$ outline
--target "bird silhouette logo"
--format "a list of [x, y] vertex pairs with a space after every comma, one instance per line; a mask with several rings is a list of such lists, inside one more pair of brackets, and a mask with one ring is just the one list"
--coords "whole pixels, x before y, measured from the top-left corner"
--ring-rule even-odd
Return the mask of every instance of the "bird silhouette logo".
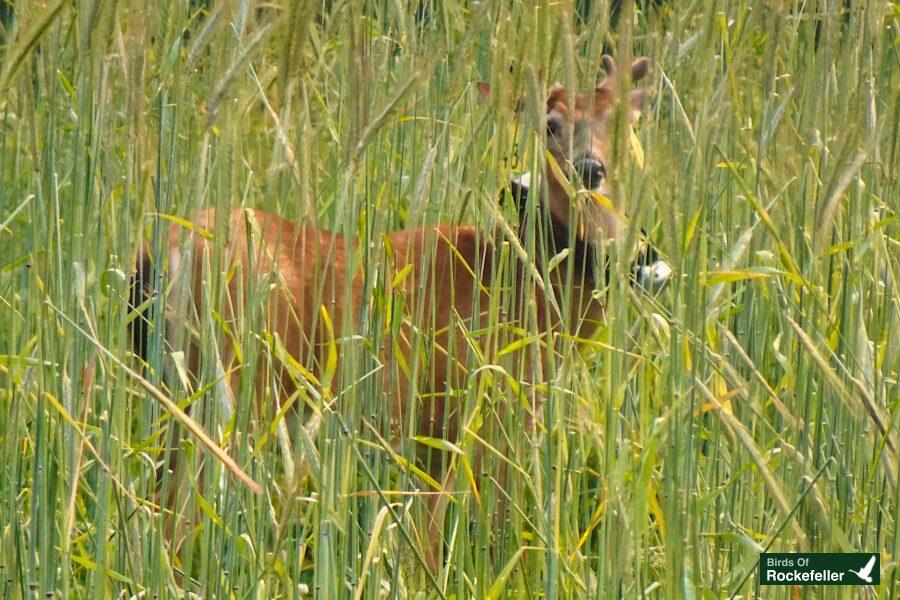
[[867, 583], [871, 583], [873, 579], [871, 575], [876, 562], [876, 555], [873, 554], [864, 567], [858, 571], [852, 569], [848, 569], [849, 572], [853, 573], [862, 580]]

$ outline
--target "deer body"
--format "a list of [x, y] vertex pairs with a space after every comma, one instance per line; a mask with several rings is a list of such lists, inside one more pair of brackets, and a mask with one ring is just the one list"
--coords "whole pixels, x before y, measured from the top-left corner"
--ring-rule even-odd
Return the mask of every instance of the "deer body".
[[[241, 320], [242, 295], [250, 285], [268, 289], [265, 311], [267, 331], [278, 334], [288, 354], [300, 362], [311, 365], [313, 373], [326, 362], [330, 336], [340, 337], [343, 331], [356, 332], [362, 314], [369, 308], [363, 295], [363, 269], [354, 263], [358, 242], [345, 236], [299, 225], [260, 210], [233, 209], [227, 217], [228, 241], [207, 238], [190, 232], [190, 265], [185, 265], [184, 232], [179, 226], [171, 227], [168, 262], [170, 273], [183, 269], [181, 276], [189, 277], [196, 312], [203, 314], [204, 282], [210, 280], [210, 256], [218, 251], [223, 259], [222, 272], [229, 272], [224, 319], [232, 327]], [[394, 275], [407, 271], [400, 287], [392, 292], [402, 295], [407, 306], [420, 306], [429, 328], [436, 331], [436, 346], [446, 349], [454, 319], [470, 327], [478, 327], [477, 306], [487, 307], [487, 296], [483, 284], [491, 282], [491, 247], [476, 227], [443, 225], [391, 232], [388, 236], [391, 256], [384, 278], [389, 282]], [[413, 434], [443, 437], [455, 433], [455, 421], [450, 422], [451, 432], [442, 432], [445, 387], [460, 377], [466, 360], [439, 358], [430, 362], [428, 373], [422, 373], [423, 388], [432, 399], [418, 407], [422, 427]], [[401, 422], [409, 392], [409, 379], [401, 371], [390, 369], [395, 379], [384, 384], [390, 390], [393, 421]], [[206, 231], [216, 230], [216, 211], [207, 209], [194, 216], [195, 226]], [[280, 383], [288, 395], [294, 390], [288, 377], [280, 377]], [[408, 339], [400, 342], [406, 364], [410, 364]], [[225, 366], [235, 354], [227, 347], [223, 349]], [[328, 313], [332, 331], [323, 323], [322, 308]], [[199, 365], [192, 361], [191, 371], [197, 372]], [[257, 233], [246, 233], [258, 223]], [[449, 364], [458, 364], [455, 375]]]
[[[383, 286], [397, 280], [389, 292], [407, 307], [379, 352], [393, 435], [413, 434], [457, 441], [461, 416], [447, 391], [465, 385], [468, 348], [463, 333], [485, 328], [491, 289], [503, 291], [509, 322], [530, 318], [531, 332], [546, 333], [565, 329], [583, 336], [603, 322], [603, 308], [595, 296], [602, 245], [620, 233], [620, 219], [590, 200], [589, 192], [606, 194], [605, 162], [608, 157], [607, 125], [612, 112], [615, 87], [609, 79], [589, 94], [572, 94], [557, 85], [547, 99], [547, 150], [560, 168], [577, 174], [578, 188], [589, 193], [578, 211], [572, 210], [573, 197], [548, 166], [545, 187], [532, 212], [524, 202], [519, 202], [519, 236], [540, 235], [540, 243], [530, 245], [545, 254], [527, 261], [516, 255], [506, 269], [512, 285], [497, 285], [497, 247], [503, 236], [481, 232], [476, 227], [445, 224], [389, 233], [384, 249]], [[196, 315], [205, 314], [203, 289], [213, 274], [209, 265], [219, 264], [218, 273], [224, 275], [224, 322], [233, 325], [241, 321], [247, 289], [264, 290], [265, 329], [279, 337], [287, 353], [313, 371], [321, 371], [337, 338], [347, 333], [363, 336], [360, 325], [374, 314], [356, 239], [296, 224], [260, 210], [234, 209], [226, 216], [211, 210], [200, 212], [191, 220], [201, 229], [227, 233], [211, 238], [173, 226], [169, 236], [167, 269], [188, 285]], [[433, 528], [429, 566], [439, 565], [441, 506], [433, 502], [429, 509]], [[421, 364], [421, 349], [414, 348], [415, 331], [433, 336], [435, 352]], [[647, 70], [646, 58], [632, 65], [632, 79], [639, 80]], [[277, 368], [276, 379], [288, 394], [293, 391], [293, 383]], [[148, 326], [139, 322], [134, 331], [139, 351]], [[236, 354], [227, 344], [220, 350], [226, 366]], [[632, 91], [631, 105], [638, 112], [644, 96]], [[143, 256], [138, 276], [149, 276], [149, 259]], [[550, 273], [543, 269], [553, 256], [563, 257]], [[604, 56], [604, 66], [611, 78], [615, 72], [612, 60]], [[195, 352], [189, 364], [194, 375], [200, 372]], [[145, 294], [146, 280], [135, 288]], [[141, 299], [138, 293], [131, 303], [136, 307]], [[269, 380], [258, 382], [264, 392]], [[407, 368], [396, 368], [400, 360]], [[220, 264], [210, 257], [221, 256]]]
[[[223, 317], [232, 332], [237, 328], [246, 299], [242, 296], [250, 286], [268, 290], [265, 304], [266, 330], [279, 336], [288, 354], [317, 373], [326, 361], [330, 336], [340, 337], [343, 332], [360, 333], [357, 326], [364, 312], [371, 309], [364, 294], [363, 269], [354, 263], [358, 242], [342, 235], [299, 225], [262, 210], [234, 209], [227, 216], [225, 240], [189, 232], [190, 244], [185, 244], [183, 228], [173, 225], [169, 232], [168, 270], [187, 279], [196, 314], [206, 312], [204, 285], [211, 280], [211, 257], [218, 253], [223, 261], [219, 271], [227, 278]], [[408, 312], [418, 312], [424, 317], [421, 325], [435, 332], [434, 344], [439, 350], [420, 375], [416, 387], [423, 399], [414, 407], [420, 427], [408, 433], [455, 441], [458, 427], [455, 407], [447, 405], [447, 388], [464, 385], [467, 348], [461, 342], [465, 331], [484, 329], [495, 267], [493, 238], [473, 226], [440, 225], [392, 232], [387, 236], [391, 254], [383, 279], [389, 282], [397, 273], [406, 273], [394, 295], [401, 295]], [[550, 276], [537, 280], [526, 264], [515, 259], [512, 289], [517, 296], [507, 307], [508, 326], [523, 315], [525, 297], [534, 299], [534, 319], [539, 331], [559, 330], [563, 322], [578, 324], [575, 333], [587, 334], [602, 322], [603, 308], [594, 296], [594, 278], [587, 244], [578, 243], [568, 259], [561, 262]], [[410, 379], [401, 369], [385, 369], [384, 390], [389, 390], [392, 420], [398, 427], [411, 410]], [[411, 366], [410, 327], [402, 327], [396, 346], [388, 347], [380, 358], [389, 364], [395, 348], [401, 348], [404, 363]], [[217, 230], [215, 209], [198, 212], [192, 221], [197, 228], [211, 232]], [[568, 244], [566, 228], [552, 219], [553, 246], [547, 250], [555, 254]], [[240, 370], [229, 364], [236, 354], [227, 341], [221, 349], [225, 369], [234, 373], [231, 386], [238, 389]], [[567, 315], [558, 315], [543, 286], [552, 286], [557, 303], [566, 298]], [[280, 373], [277, 379], [287, 396], [295, 390], [290, 378]], [[189, 361], [192, 373], [199, 373], [198, 352], [194, 348]], [[567, 282], [567, 261], [575, 261], [575, 275]], [[331, 333], [323, 322], [323, 307], [331, 323]]]

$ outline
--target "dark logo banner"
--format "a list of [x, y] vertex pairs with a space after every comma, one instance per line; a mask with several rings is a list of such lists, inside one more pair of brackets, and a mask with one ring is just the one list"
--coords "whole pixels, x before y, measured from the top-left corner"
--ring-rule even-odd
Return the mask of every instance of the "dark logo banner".
[[880, 585], [880, 555], [876, 553], [761, 553], [759, 565], [760, 585]]

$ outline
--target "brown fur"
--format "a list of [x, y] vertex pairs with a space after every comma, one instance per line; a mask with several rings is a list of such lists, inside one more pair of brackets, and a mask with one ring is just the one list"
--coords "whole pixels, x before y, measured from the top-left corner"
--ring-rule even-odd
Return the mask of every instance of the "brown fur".
[[[330, 337], [320, 312], [323, 305], [333, 325], [335, 337], [355, 333], [372, 300], [364, 295], [363, 269], [354, 264], [359, 242], [341, 235], [296, 224], [260, 210], [234, 209], [227, 216], [204, 210], [192, 218], [197, 227], [220, 234], [210, 239], [175, 226], [170, 231], [168, 265], [171, 276], [187, 283], [196, 314], [206, 314], [204, 289], [215, 273], [210, 268], [218, 254], [222, 259], [217, 271], [226, 274], [224, 320], [233, 328], [242, 321], [244, 294], [249, 289], [271, 289], [266, 298], [265, 328], [280, 337], [289, 355], [319, 374], [326, 361]], [[386, 237], [384, 283], [410, 268], [394, 296], [406, 302], [408, 316], [423, 315], [426, 323], [408, 323], [396, 330], [398, 344], [380, 350], [385, 390], [389, 390], [393, 435], [414, 434], [457, 441], [459, 424], [457, 408], [445, 392], [465, 385], [466, 347], [447, 348], [451, 342], [463, 340], [462, 331], [483, 328], [495, 267], [493, 238], [473, 227], [445, 224], [393, 232]], [[551, 286], [555, 297], [571, 299], [558, 314], [525, 263], [515, 262], [511, 321], [521, 316], [522, 297], [534, 297], [540, 331], [558, 330], [566, 325], [575, 332], [600, 325], [604, 309], [594, 297], [598, 245], [619, 234], [619, 220], [589, 201], [577, 224], [581, 231], [571, 235], [571, 199], [548, 167], [549, 222], [520, 207], [520, 236], [533, 218], [543, 233], [550, 258], [568, 246], [576, 277], [567, 281], [565, 261], [551, 274], [539, 273], [545, 285]], [[572, 94], [557, 85], [547, 101], [548, 118], [560, 119], [565, 126], [564, 139], [548, 139], [548, 149], [563, 170], [574, 160], [585, 156], [604, 162], [610, 153], [606, 130], [615, 88], [609, 79], [590, 94]], [[433, 333], [437, 352], [414, 383], [394, 364], [401, 359], [407, 366], [419, 357], [410, 347], [413, 326]], [[430, 504], [431, 525], [429, 567], [438, 568], [441, 553], [439, 536], [443, 507], [437, 499]], [[137, 350], [145, 350], [146, 324], [138, 319], [135, 329]], [[276, 377], [286, 394], [293, 392], [293, 383], [279, 370]], [[220, 350], [226, 367], [233, 361], [235, 350], [227, 345]], [[412, 430], [406, 429], [411, 410], [418, 416]], [[189, 367], [195, 375], [199, 369], [195, 352]], [[141, 256], [141, 272], [148, 271], [146, 256]], [[419, 393], [411, 399], [410, 384], [415, 383]], [[393, 347], [399, 348], [403, 357], [394, 356]], [[259, 381], [263, 393], [268, 381]], [[546, 264], [541, 256], [533, 264]], [[174, 324], [180, 317], [168, 315]]]
[[[287, 352], [302, 364], [311, 364], [315, 373], [324, 363], [329, 335], [321, 314], [321, 306], [327, 311], [336, 339], [344, 332], [356, 332], [356, 319], [364, 309], [362, 270], [351, 265], [358, 243], [341, 235], [299, 225], [260, 210], [233, 209], [227, 219], [230, 241], [209, 240], [197, 233], [188, 234], [191, 244], [190, 287], [197, 314], [203, 314], [204, 282], [211, 279], [207, 264], [218, 251], [226, 262], [221, 271], [232, 271], [224, 317], [232, 331], [241, 320], [242, 295], [250, 285], [271, 287], [266, 308], [266, 330], [278, 334]], [[409, 265], [411, 269], [394, 295], [402, 295], [407, 306], [421, 307], [429, 328], [439, 333], [434, 340], [437, 346], [445, 349], [451, 336], [449, 331], [454, 313], [469, 327], [478, 327], [479, 315], [473, 314], [476, 301], [486, 306], [487, 296], [481, 286], [491, 281], [491, 248], [476, 227], [443, 225], [395, 232], [388, 235], [392, 256], [384, 278], [389, 281]], [[456, 423], [451, 418], [447, 432], [441, 428], [446, 410], [442, 394], [448, 385], [463, 375], [461, 368], [449, 373], [447, 360], [436, 358], [420, 384], [431, 399], [419, 407], [421, 427], [415, 434], [455, 439]], [[402, 424], [410, 382], [399, 370], [385, 369], [387, 375], [397, 371], [402, 376], [384, 386], [394, 391], [391, 406], [395, 421]], [[182, 229], [174, 225], [170, 231], [169, 270], [183, 269]], [[216, 211], [208, 210], [196, 214], [193, 223], [205, 231], [216, 230]], [[407, 334], [399, 342], [407, 365], [410, 359]], [[286, 394], [293, 392], [293, 384], [287, 376], [278, 378]], [[222, 349], [226, 368], [235, 354], [228, 345]], [[258, 222], [258, 233], [245, 234], [255, 226]], [[192, 361], [193, 373], [200, 367]], [[457, 356], [457, 363], [466, 364]]]

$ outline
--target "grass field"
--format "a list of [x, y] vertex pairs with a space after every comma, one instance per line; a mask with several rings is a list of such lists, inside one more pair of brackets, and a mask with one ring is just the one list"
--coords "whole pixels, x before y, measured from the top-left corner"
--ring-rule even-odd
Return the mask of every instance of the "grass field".
[[[202, 598], [511, 598], [900, 597], [898, 442], [900, 438], [900, 221], [900, 37], [900, 4], [881, 1], [748, 2], [741, 0], [610, 2], [389, 1], [107, 1], [0, 0], [0, 536], [0, 598], [165, 598], [188, 592]], [[151, 338], [148, 367], [134, 359], [127, 331], [129, 282], [140, 245], [159, 250], [173, 221], [188, 229], [197, 208], [257, 207], [371, 242], [391, 230], [439, 222], [478, 223], [489, 237], [516, 218], [514, 208], [496, 203], [506, 180], [524, 170], [540, 171], [539, 108], [553, 82], [591, 90], [605, 51], [626, 65], [634, 55], [651, 57], [648, 107], [633, 133], [617, 128], [609, 176], [631, 225], [616, 249], [613, 273], [624, 273], [641, 227], [676, 271], [669, 287], [656, 297], [635, 292], [621, 276], [606, 290], [606, 324], [587, 340], [523, 328], [493, 338], [475, 330], [458, 342], [481, 349], [456, 397], [469, 426], [456, 440], [388, 440], [377, 349], [388, 327], [392, 286], [366, 242], [356, 254], [375, 306], [362, 326], [367, 339], [338, 330], [329, 347], [340, 363], [315, 379], [292, 398], [319, 427], [307, 437], [253, 384], [278, 346], [264, 330], [259, 289], [247, 290], [245, 317], [235, 328], [223, 328], [221, 280], [208, 281], [206, 312], [196, 322], [204, 368], [194, 383], [164, 347], [161, 327]], [[881, 586], [765, 588], [758, 583], [757, 559], [761, 551], [881, 552]], [[429, 443], [458, 467], [444, 527], [446, 565], [434, 576], [424, 568], [424, 495], [434, 488], [415, 464], [416, 448]], [[159, 398], [190, 406], [190, 416], [263, 490], [256, 495], [189, 433], [179, 441], [181, 475], [157, 475], [174, 422]], [[240, 347], [245, 382], [232, 398], [214, 358], [225, 342]], [[540, 379], [526, 378], [517, 350], [542, 344], [553, 356]], [[176, 553], [161, 500], [174, 492], [183, 525]], [[531, 433], [520, 405], [526, 394], [541, 399], [539, 432]], [[473, 84], [484, 80], [496, 91], [487, 103]], [[478, 447], [485, 458], [470, 476], [466, 469]], [[498, 303], [489, 317], [502, 328], [505, 313]], [[423, 342], [419, 361], [435, 351]]]

